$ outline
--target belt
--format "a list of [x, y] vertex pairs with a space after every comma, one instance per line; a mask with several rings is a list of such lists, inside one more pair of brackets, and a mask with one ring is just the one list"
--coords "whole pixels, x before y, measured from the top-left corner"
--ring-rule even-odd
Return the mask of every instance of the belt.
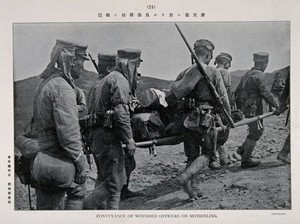
[[88, 115], [83, 118], [79, 120], [80, 126], [83, 129], [91, 128], [104, 127], [105, 115], [102, 113], [96, 113], [98, 114], [94, 114]]

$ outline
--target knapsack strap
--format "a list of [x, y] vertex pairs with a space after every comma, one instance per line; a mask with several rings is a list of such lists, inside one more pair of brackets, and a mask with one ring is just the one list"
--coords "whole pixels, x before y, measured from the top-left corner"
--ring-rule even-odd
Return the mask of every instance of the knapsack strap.
[[34, 118], [37, 118], [37, 103], [38, 97], [40, 94], [45, 85], [51, 80], [57, 77], [61, 77], [63, 76], [59, 73], [56, 73], [51, 75], [50, 76], [43, 80], [35, 92], [33, 100], [33, 114], [30, 124], [31, 128], [30, 126], [31, 131], [33, 127], [33, 122], [36, 121], [37, 121], [40, 119], [34, 120]]

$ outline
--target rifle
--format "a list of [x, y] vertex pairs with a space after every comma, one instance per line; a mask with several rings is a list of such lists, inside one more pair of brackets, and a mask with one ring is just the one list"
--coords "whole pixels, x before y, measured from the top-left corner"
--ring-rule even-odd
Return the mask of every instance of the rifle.
[[88, 55], [90, 58], [94, 66], [97, 71], [97, 72], [100, 76], [100, 72], [97, 65], [95, 61], [89, 52]]
[[175, 25], [180, 34], [188, 48], [197, 65], [199, 70], [204, 77], [211, 92], [218, 104], [221, 111], [225, 117], [226, 120], [229, 126], [229, 127], [233, 128], [234, 127], [234, 123], [232, 119], [226, 110], [220, 97], [214, 86], [210, 80], [209, 76], [207, 75], [200, 62], [198, 58], [187, 41], [184, 35], [177, 24], [175, 22]]

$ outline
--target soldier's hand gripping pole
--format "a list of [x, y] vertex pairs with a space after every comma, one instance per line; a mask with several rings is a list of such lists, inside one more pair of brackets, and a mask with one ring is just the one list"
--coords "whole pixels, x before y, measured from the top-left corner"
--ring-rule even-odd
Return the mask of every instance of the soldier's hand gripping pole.
[[97, 65], [95, 61], [89, 52], [88, 55], [90, 58], [98, 74], [100, 75], [100, 72]]
[[175, 25], [180, 34], [188, 48], [197, 65], [199, 70], [204, 77], [211, 92], [218, 104], [220, 109], [223, 114], [224, 115], [229, 127], [232, 128], [234, 127], [234, 123], [232, 119], [225, 108], [220, 96], [219, 95], [214, 86], [210, 80], [209, 76], [207, 75], [200, 62], [198, 58], [189, 44], [186, 39], [184, 35], [177, 24], [175, 22]]

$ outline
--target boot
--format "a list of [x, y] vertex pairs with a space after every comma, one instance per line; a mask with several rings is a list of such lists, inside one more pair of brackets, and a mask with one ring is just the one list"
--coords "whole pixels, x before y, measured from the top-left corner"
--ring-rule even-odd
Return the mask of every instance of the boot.
[[226, 157], [225, 148], [222, 144], [222, 146], [219, 146], [217, 150], [218, 150], [220, 163], [221, 166], [225, 166], [230, 164], [230, 162]]
[[220, 170], [221, 168], [221, 166], [219, 162], [217, 161], [213, 161], [209, 163], [208, 167], [212, 170]]
[[97, 209], [102, 206], [104, 201], [108, 201], [106, 200], [110, 197], [110, 193], [109, 192], [104, 185], [104, 183], [100, 183], [93, 191], [92, 194], [85, 198], [84, 199], [82, 205], [82, 209], [86, 210], [90, 210]]
[[212, 170], [217, 170], [221, 169], [221, 166], [218, 160], [216, 152], [214, 152], [211, 156], [210, 154], [210, 159], [208, 167]]
[[[244, 146], [243, 145], [239, 147], [238, 148], [236, 151], [236, 153], [240, 155], [242, 158], [242, 156], [244, 153], [244, 147], [243, 149]], [[253, 158], [252, 154], [250, 157], [251, 158]]]
[[244, 150], [244, 154], [242, 155], [242, 159], [241, 166], [244, 170], [245, 169], [258, 166], [260, 163], [260, 161], [255, 161], [251, 159], [251, 155], [254, 149], [256, 142], [257, 141], [252, 140], [247, 138], [244, 143], [243, 146]]
[[121, 200], [125, 200], [129, 198], [138, 197], [144, 196], [145, 195], [141, 192], [134, 192], [128, 189], [128, 185], [126, 188], [126, 185], [122, 188], [121, 193]]
[[281, 161], [287, 164], [290, 164], [290, 158], [289, 160], [288, 156], [290, 152], [290, 141], [289, 136], [288, 136], [282, 149], [277, 156], [277, 160]]
[[290, 158], [289, 160], [288, 155], [285, 155], [280, 152], [277, 156], [277, 160], [281, 161], [287, 164], [290, 164]]
[[195, 174], [205, 167], [207, 164], [209, 160], [209, 157], [205, 155], [202, 155], [198, 157], [193, 161], [188, 162], [186, 170], [182, 173], [176, 178], [177, 182], [181, 185], [185, 185], [188, 181], [190, 181], [191, 176]]
[[122, 201], [127, 199], [135, 197], [139, 197], [144, 196], [144, 193], [140, 192], [134, 192], [128, 189], [130, 178], [130, 173], [128, 174], [127, 172], [127, 177], [126, 184], [122, 187], [121, 192], [120, 200]]
[[192, 181], [190, 180], [188, 181], [183, 186], [182, 184], [183, 189], [188, 195], [190, 200], [197, 200], [204, 195], [202, 193], [199, 189], [194, 188], [192, 185]]

